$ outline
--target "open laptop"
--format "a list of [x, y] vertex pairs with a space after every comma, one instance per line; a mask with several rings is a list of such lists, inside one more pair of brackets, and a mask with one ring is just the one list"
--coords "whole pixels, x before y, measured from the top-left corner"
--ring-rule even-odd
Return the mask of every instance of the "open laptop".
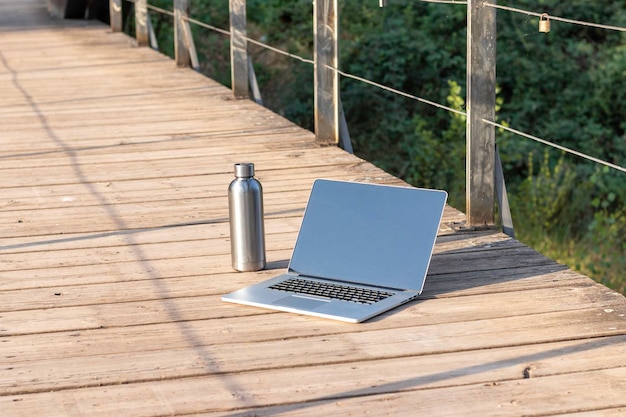
[[446, 191], [319, 179], [314, 182], [291, 259], [286, 273], [223, 296], [224, 301], [351, 322], [361, 322], [413, 299], [422, 292], [447, 196]]

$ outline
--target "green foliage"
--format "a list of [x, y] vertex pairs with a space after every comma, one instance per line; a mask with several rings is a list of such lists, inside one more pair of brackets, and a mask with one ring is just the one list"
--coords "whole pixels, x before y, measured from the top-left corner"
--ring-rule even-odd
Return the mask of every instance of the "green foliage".
[[626, 294], [626, 281], [623, 276], [626, 269], [626, 240], [624, 236], [626, 232], [626, 211], [623, 207], [612, 213], [606, 209], [596, 212], [592, 221], [589, 226], [589, 232], [582, 241], [580, 246], [592, 250], [583, 252], [579, 250], [575, 255], [576, 267], [606, 285]]
[[623, 178], [617, 177], [607, 167], [597, 168], [589, 180], [594, 192], [591, 195], [590, 203], [593, 213], [587, 228], [587, 232], [581, 240], [578, 251], [574, 256], [576, 267], [605, 284], [621, 292], [626, 294], [626, 279], [624, 275], [626, 268], [626, 191], [623, 185]]
[[[453, 112], [446, 130], [437, 132], [432, 130], [425, 118], [415, 115], [412, 121], [415, 128], [414, 141], [410, 143], [404, 143], [408, 155], [403, 172], [403, 176], [408, 182], [425, 187], [438, 188], [446, 188], [449, 194], [449, 204], [459, 207], [464, 206], [465, 190], [465, 182], [457, 180], [464, 177], [465, 163], [465, 135], [466, 117]], [[455, 110], [460, 110], [464, 108], [465, 102], [461, 94], [461, 87], [456, 81], [448, 81], [450, 93], [447, 97], [448, 105]]]
[[[597, 157], [624, 165], [626, 161], [625, 125], [623, 116], [626, 112], [626, 104], [623, 93], [626, 89], [626, 55], [626, 36], [622, 33], [555, 21], [551, 21], [551, 33], [537, 32], [538, 18], [516, 13], [498, 13], [498, 83], [502, 89], [504, 102], [501, 114], [515, 128]], [[591, 3], [585, 0], [573, 0], [568, 2], [544, 1], [541, 10], [551, 14], [584, 21], [626, 26], [626, 14], [623, 3], [604, 0]], [[536, 144], [515, 139], [500, 145], [509, 178], [523, 179], [529, 165], [520, 157], [537, 148]], [[519, 0], [514, 6], [528, 10], [534, 10], [538, 7], [535, 0]]]
[[[532, 154], [528, 157], [529, 171], [528, 176], [511, 196], [511, 204], [518, 238], [541, 252], [594, 278], [600, 282], [626, 294], [626, 280], [624, 276], [626, 269], [626, 211], [624, 207], [625, 196], [623, 183], [619, 185], [619, 175], [605, 167], [594, 167], [592, 175], [584, 177], [578, 174], [579, 169], [562, 154], [553, 166], [548, 153], [555, 152], [546, 150], [542, 161], [536, 164]], [[539, 165], [539, 171], [535, 173], [535, 165]]]
[[[465, 63], [465, 11], [453, 5], [433, 5], [412, 1], [399, 1], [390, 6], [380, 9], [375, 2], [346, 2], [341, 2], [340, 19], [341, 37], [340, 48], [341, 66], [345, 71], [418, 97], [441, 103], [449, 102], [452, 107], [462, 110]], [[449, 191], [451, 203], [460, 207], [464, 205], [464, 120], [458, 116], [405, 97], [400, 96], [345, 78], [341, 84], [342, 98], [356, 153], [391, 173], [416, 185], [427, 187], [445, 188]]]
[[[552, 20], [550, 33], [538, 33], [538, 17], [497, 10], [497, 119], [503, 124], [625, 167], [626, 159], [626, 33], [590, 27]], [[518, 237], [545, 254], [576, 268], [619, 290], [624, 291], [626, 254], [625, 231], [626, 176], [552, 149], [499, 129], [497, 138]], [[378, 8], [378, 0], [339, 0], [341, 70], [459, 110], [464, 110], [466, 75], [466, 9], [464, 5], [427, 3], [413, 0], [388, 0], [388, 7]], [[465, 204], [465, 117], [343, 77], [341, 81], [341, 97], [355, 151], [360, 156], [415, 185], [448, 189], [451, 205], [462, 209]], [[306, 128], [313, 129], [313, 66], [248, 44], [265, 105]], [[248, 36], [310, 60], [313, 52], [312, 4], [310, 0], [247, 0]], [[502, 0], [500, 4], [571, 19], [626, 27], [626, 4], [613, 1]], [[192, 25], [203, 72], [226, 85], [230, 85], [229, 38]], [[191, 0], [191, 17], [221, 28], [228, 29], [228, 0]], [[165, 52], [172, 53], [171, 17], [152, 17]], [[148, 0], [159, 7], [171, 9], [172, 0]]]
[[534, 171], [533, 154], [529, 154], [529, 174], [519, 187], [517, 193], [511, 198], [515, 210], [524, 214], [515, 217], [521, 230], [533, 230], [532, 235], [541, 236], [548, 234], [560, 234], [560, 238], [570, 238], [575, 231], [571, 227], [563, 228], [564, 213], [568, 210], [568, 206], [571, 199], [571, 193], [576, 175], [570, 166], [566, 164], [563, 154], [555, 165], [551, 166], [549, 157], [550, 151], [545, 149], [543, 160], [540, 164], [539, 172], [535, 175]]

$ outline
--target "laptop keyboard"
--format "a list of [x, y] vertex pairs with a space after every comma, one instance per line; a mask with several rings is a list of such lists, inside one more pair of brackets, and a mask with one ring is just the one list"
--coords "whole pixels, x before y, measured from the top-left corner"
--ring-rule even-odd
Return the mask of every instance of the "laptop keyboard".
[[291, 278], [271, 286], [269, 288], [277, 290], [301, 294], [312, 295], [362, 304], [372, 304], [394, 295], [394, 293], [385, 291], [368, 289], [324, 282], [314, 281], [298, 278]]

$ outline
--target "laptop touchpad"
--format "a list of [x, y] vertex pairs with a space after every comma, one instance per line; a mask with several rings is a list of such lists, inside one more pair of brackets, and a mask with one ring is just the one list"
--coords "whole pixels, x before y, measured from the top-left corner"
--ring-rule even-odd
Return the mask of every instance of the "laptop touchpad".
[[294, 308], [305, 309], [313, 309], [320, 306], [328, 303], [328, 301], [320, 300], [306, 297], [296, 296], [288, 296], [273, 302], [276, 304], [282, 306]]

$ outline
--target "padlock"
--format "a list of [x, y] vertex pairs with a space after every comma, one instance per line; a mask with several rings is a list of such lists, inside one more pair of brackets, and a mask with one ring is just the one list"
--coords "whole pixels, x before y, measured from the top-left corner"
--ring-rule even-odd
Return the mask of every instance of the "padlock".
[[546, 33], [550, 32], [550, 25], [549, 16], [547, 13], [543, 13], [540, 17], [539, 26], [539, 32]]

